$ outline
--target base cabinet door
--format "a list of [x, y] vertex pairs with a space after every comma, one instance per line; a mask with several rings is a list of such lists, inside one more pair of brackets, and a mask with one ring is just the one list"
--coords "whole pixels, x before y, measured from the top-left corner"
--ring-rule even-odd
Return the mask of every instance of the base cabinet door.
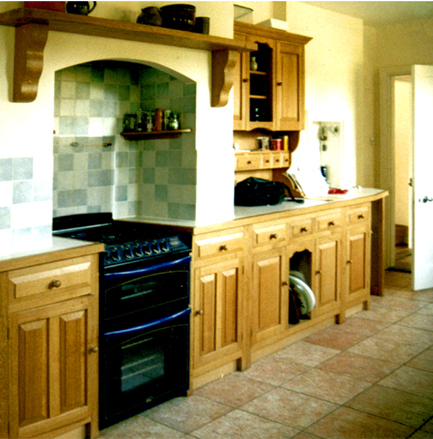
[[334, 235], [316, 239], [315, 262], [313, 272], [313, 289], [316, 299], [316, 306], [312, 313], [312, 318], [331, 312], [339, 308], [340, 304], [340, 289], [341, 279], [340, 275], [341, 255], [341, 237]]
[[90, 418], [96, 409], [97, 399], [97, 347], [98, 343], [96, 331], [91, 329], [97, 325], [97, 316], [92, 309], [97, 310], [97, 304], [90, 305], [93, 299], [86, 297], [9, 315], [10, 388], [10, 420], [10, 437], [38, 437], [46, 433]]
[[369, 300], [370, 288], [370, 255], [371, 251], [370, 234], [370, 230], [368, 225], [363, 225], [358, 227], [349, 228], [346, 233], [346, 248], [344, 266], [345, 264], [345, 294], [344, 301], [346, 305], [354, 305]]
[[235, 259], [195, 269], [195, 281], [193, 311], [193, 339], [192, 343], [193, 355], [193, 369], [199, 375], [201, 369], [212, 363], [224, 363], [242, 357], [242, 291], [243, 279], [241, 259]]
[[252, 308], [252, 344], [263, 345], [268, 340], [287, 330], [288, 326], [288, 293], [289, 289], [288, 284], [288, 262], [286, 256], [286, 248], [282, 247], [255, 254], [253, 260], [253, 285]]

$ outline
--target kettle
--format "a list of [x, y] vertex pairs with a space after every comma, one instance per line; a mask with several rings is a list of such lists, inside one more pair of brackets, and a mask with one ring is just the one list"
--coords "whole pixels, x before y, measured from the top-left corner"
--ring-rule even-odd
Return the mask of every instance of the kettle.
[[80, 15], [87, 15], [91, 12], [93, 11], [96, 6], [97, 2], [95, 1], [94, 0], [93, 5], [90, 9], [90, 5], [89, 2], [85, 1], [68, 1], [66, 5], [66, 12], [68, 13]]

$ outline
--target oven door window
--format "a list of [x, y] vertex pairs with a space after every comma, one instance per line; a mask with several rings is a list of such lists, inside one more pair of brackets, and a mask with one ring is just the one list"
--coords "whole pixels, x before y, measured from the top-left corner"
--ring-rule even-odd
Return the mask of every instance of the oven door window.
[[185, 394], [189, 386], [189, 313], [172, 321], [168, 324], [148, 330], [139, 330], [135, 332], [133, 328], [123, 335], [121, 330], [117, 336], [107, 340], [105, 354], [102, 360], [105, 377], [101, 397], [101, 408], [106, 419], [129, 416], [137, 412], [144, 410], [176, 395]]
[[159, 315], [159, 308], [166, 310], [169, 309], [175, 310], [187, 307], [189, 303], [189, 279], [190, 273], [189, 262], [168, 267], [159, 267], [159, 269], [149, 271], [143, 269], [143, 273], [137, 270], [130, 274], [117, 277], [115, 275], [105, 280], [104, 293], [105, 305], [102, 309], [105, 314], [104, 318], [108, 320], [134, 313], [146, 309], [150, 310], [149, 315], [152, 319]]

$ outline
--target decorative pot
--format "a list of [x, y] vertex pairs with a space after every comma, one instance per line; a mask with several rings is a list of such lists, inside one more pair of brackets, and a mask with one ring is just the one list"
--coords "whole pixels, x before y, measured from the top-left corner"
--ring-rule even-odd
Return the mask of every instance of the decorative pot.
[[148, 8], [143, 8], [141, 13], [138, 17], [137, 19], [137, 23], [142, 24], [156, 26], [161, 26], [162, 24], [162, 18], [160, 13], [160, 9], [156, 7], [146, 7]]
[[95, 1], [94, 0], [93, 5], [91, 8], [89, 2], [85, 1], [68, 1], [66, 4], [66, 12], [68, 13], [80, 15], [87, 15], [95, 9], [97, 2]]

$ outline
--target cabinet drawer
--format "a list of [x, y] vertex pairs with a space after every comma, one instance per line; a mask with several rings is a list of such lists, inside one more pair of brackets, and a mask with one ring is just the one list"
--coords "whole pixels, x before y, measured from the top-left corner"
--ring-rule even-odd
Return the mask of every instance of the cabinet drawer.
[[285, 224], [279, 224], [281, 225], [263, 226], [261, 227], [259, 226], [253, 230], [254, 240], [254, 245], [259, 245], [269, 243], [273, 243], [283, 241], [286, 239], [286, 228]]
[[244, 244], [244, 234], [242, 229], [238, 229], [230, 234], [219, 236], [206, 237], [201, 240], [200, 236], [194, 245], [195, 249], [195, 253], [198, 258], [209, 257], [223, 256], [227, 254], [243, 250]]
[[342, 226], [342, 221], [341, 210], [335, 210], [325, 214], [317, 216], [316, 221], [316, 227], [318, 232], [326, 231], [327, 230], [331, 231]]
[[237, 154], [236, 157], [236, 170], [258, 169], [261, 167], [261, 156], [258, 154]]
[[[72, 291], [71, 297], [90, 293], [90, 289], [92, 282], [92, 259], [88, 257], [77, 258], [10, 271], [8, 275], [10, 310], [16, 310], [16, 308], [25, 309], [29, 306], [33, 307], [58, 301], [61, 296]], [[62, 299], [67, 299], [70, 297], [65, 297]]]
[[313, 233], [313, 219], [314, 218], [311, 217], [307, 218], [303, 218], [298, 220], [290, 221], [289, 224], [289, 236], [294, 237], [298, 237], [307, 236]]
[[275, 168], [289, 167], [289, 153], [287, 152], [274, 152], [272, 155], [272, 167]]
[[273, 167], [273, 156], [271, 152], [267, 152], [269, 153], [262, 153], [262, 157], [261, 166], [262, 169], [269, 169]]
[[370, 218], [370, 206], [371, 205], [367, 204], [366, 205], [362, 205], [356, 208], [349, 208], [347, 211], [347, 220], [350, 224], [354, 224], [361, 223], [368, 221]]

